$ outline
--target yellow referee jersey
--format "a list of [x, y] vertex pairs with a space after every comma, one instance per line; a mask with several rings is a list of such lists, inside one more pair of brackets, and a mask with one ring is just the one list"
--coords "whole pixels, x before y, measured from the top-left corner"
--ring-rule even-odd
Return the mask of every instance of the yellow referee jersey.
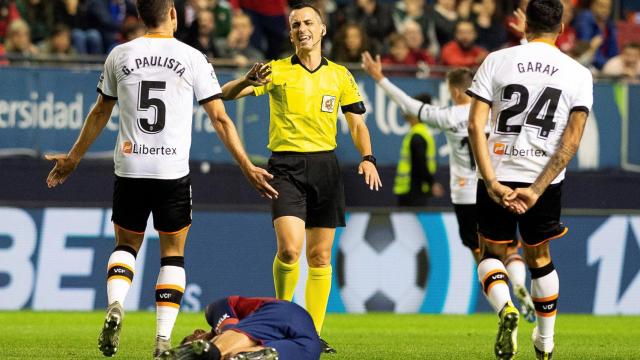
[[307, 69], [300, 61], [296, 54], [287, 58], [270, 62], [272, 72], [271, 81], [266, 85], [254, 88], [254, 95], [259, 96], [268, 93], [270, 98], [270, 119], [268, 148], [273, 151], [312, 152], [332, 150], [336, 148], [337, 121], [338, 105], [345, 112], [363, 114], [365, 110], [357, 85], [351, 73], [344, 67], [322, 58], [321, 64], [314, 72]]

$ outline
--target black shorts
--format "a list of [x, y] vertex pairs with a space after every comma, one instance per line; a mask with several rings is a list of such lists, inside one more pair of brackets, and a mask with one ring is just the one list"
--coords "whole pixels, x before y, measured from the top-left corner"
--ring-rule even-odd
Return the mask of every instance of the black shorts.
[[154, 226], [157, 231], [165, 233], [173, 233], [183, 229], [191, 224], [191, 181], [189, 175], [181, 178], [170, 180], [139, 178], [129, 178], [116, 176], [114, 188], [112, 221], [118, 226], [126, 230], [139, 233], [144, 233], [149, 215], [153, 212]]
[[464, 245], [473, 251], [477, 251], [479, 248], [478, 235], [477, 212], [476, 204], [453, 204], [458, 224], [459, 234]]
[[307, 228], [315, 227], [332, 228], [345, 226], [345, 202], [343, 180], [337, 159], [333, 151], [328, 152], [306, 153], [282, 152], [274, 152], [268, 162], [268, 171], [275, 176], [269, 183], [279, 192], [278, 198], [272, 201], [272, 220], [284, 216], [294, 216], [303, 220]]
[[[560, 222], [561, 208], [561, 193], [562, 183], [549, 185], [545, 191], [534, 206], [522, 215], [513, 214], [492, 200], [489, 196], [483, 181], [479, 181], [477, 189], [478, 223], [478, 231], [488, 242], [501, 243], [511, 243], [517, 228], [525, 245], [536, 246], [564, 235], [569, 230]], [[512, 182], [502, 182], [503, 185], [513, 188], [527, 187], [531, 184]]]

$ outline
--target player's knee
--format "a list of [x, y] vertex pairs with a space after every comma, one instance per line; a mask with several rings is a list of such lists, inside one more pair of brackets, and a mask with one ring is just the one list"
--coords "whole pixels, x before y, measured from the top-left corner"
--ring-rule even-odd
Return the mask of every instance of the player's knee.
[[545, 266], [551, 262], [551, 257], [548, 244], [544, 244], [537, 246], [524, 246], [524, 256], [526, 263], [529, 268], [540, 268]]
[[283, 262], [288, 264], [292, 264], [298, 261], [298, 260], [300, 256], [300, 249], [292, 246], [290, 247], [284, 247], [279, 249], [278, 252], [278, 258]]
[[309, 249], [307, 256], [307, 261], [311, 267], [323, 267], [331, 265], [331, 249]]

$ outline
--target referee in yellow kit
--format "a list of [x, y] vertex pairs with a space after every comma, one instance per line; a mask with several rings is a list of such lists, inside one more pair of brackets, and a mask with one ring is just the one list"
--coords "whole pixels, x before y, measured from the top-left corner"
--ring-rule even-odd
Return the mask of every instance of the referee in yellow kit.
[[[353, 76], [346, 68], [329, 61], [321, 56], [321, 39], [327, 32], [318, 8], [308, 4], [293, 6], [289, 17], [291, 42], [295, 45], [295, 55], [265, 64], [257, 64], [243, 77], [225, 84], [222, 89], [224, 99], [235, 99], [249, 95], [259, 96], [269, 93], [270, 103], [269, 149], [273, 152], [267, 169], [275, 178], [270, 182], [280, 195], [272, 201], [272, 217], [277, 239], [277, 255], [274, 260], [273, 272], [276, 297], [291, 301], [299, 276], [299, 259], [305, 237], [307, 242], [306, 253], [309, 269], [306, 290], [306, 308], [313, 318], [317, 332], [321, 331], [331, 286], [331, 251], [336, 227], [345, 227], [345, 199], [341, 172], [335, 155], [338, 106], [345, 115], [355, 146], [363, 157], [357, 169], [371, 190], [377, 190], [382, 186], [372, 153], [369, 133], [362, 116], [366, 111]], [[325, 353], [336, 351], [323, 341]]]

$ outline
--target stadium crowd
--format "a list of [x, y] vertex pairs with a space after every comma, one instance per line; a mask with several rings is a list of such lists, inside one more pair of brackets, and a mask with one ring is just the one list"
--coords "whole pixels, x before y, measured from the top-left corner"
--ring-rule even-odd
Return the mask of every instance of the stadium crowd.
[[[518, 9], [524, 9], [528, 0], [313, 0], [325, 15], [329, 31], [323, 43], [325, 56], [339, 63], [357, 63], [363, 51], [383, 55], [383, 63], [396, 69], [390, 75], [428, 75], [434, 67], [478, 66], [489, 52], [520, 43], [522, 28], [518, 26]], [[134, 0], [0, 0], [0, 64], [9, 64], [8, 58], [24, 63], [24, 59], [52, 58], [82, 61], [86, 55], [105, 55], [116, 45], [143, 35], [145, 30], [136, 13]], [[244, 67], [254, 62], [277, 58], [290, 51], [286, 16], [288, 8], [301, 0], [175, 0], [179, 26], [176, 37], [206, 54], [219, 65]], [[558, 40], [558, 47], [597, 74], [640, 80], [640, 6], [629, 0], [563, 0], [565, 7], [565, 30]]]

